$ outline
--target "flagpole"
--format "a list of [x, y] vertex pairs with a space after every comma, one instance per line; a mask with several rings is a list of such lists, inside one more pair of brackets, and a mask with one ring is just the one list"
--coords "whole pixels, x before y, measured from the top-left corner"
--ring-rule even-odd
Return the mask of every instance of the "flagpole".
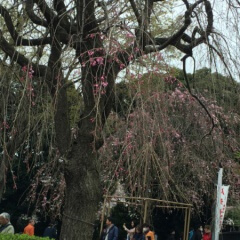
[[223, 172], [223, 168], [220, 168], [218, 173], [218, 177], [217, 192], [216, 204], [215, 211], [214, 225], [214, 229], [212, 237], [213, 240], [219, 240], [220, 225], [220, 200], [221, 196], [222, 180]]

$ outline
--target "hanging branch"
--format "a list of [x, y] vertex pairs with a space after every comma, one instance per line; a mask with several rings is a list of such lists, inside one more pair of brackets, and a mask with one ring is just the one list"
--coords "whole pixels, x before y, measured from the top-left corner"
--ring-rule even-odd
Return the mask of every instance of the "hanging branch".
[[189, 83], [188, 77], [186, 71], [186, 61], [188, 57], [192, 57], [190, 56], [186, 55], [182, 58], [183, 64], [183, 70], [184, 76], [186, 83], [187, 88], [192, 97], [197, 100], [198, 103], [200, 104], [207, 114], [212, 124], [212, 126], [209, 132], [204, 136], [203, 136], [202, 140], [203, 139], [207, 136], [211, 135], [211, 134], [216, 126], [216, 123], [215, 125], [214, 120], [207, 108], [204, 104], [198, 97], [198, 96], [193, 93], [191, 87]]

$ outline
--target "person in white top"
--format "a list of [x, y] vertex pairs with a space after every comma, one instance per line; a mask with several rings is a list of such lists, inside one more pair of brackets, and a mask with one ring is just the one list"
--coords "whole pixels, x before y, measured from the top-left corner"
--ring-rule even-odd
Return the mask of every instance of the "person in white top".
[[127, 230], [128, 235], [127, 236], [127, 240], [132, 240], [136, 230], [135, 228], [135, 224], [134, 221], [131, 221], [131, 227], [133, 228], [129, 229], [127, 228], [125, 224], [126, 223], [124, 223], [123, 227], [126, 232]]
[[15, 230], [14, 232], [14, 227], [12, 225], [10, 221], [10, 216], [9, 214], [4, 212], [5, 213], [0, 214], [0, 234], [14, 234]]

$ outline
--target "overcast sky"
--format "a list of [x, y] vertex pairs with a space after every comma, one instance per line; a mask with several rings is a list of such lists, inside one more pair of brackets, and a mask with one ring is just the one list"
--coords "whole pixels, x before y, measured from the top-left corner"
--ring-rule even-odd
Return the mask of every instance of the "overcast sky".
[[[239, 63], [240, 44], [239, 37], [239, 28], [238, 23], [240, 19], [239, 16], [239, 11], [234, 11], [228, 7], [226, 0], [209, 0], [212, 4], [213, 8], [214, 20], [214, 30], [217, 34], [213, 37], [219, 45], [218, 48], [220, 48], [223, 53], [224, 58], [228, 65], [231, 71], [234, 78], [239, 82], [239, 76], [238, 67], [234, 66], [232, 60], [236, 59], [236, 63]], [[210, 67], [213, 72], [218, 71], [224, 74], [229, 74], [217, 55], [214, 59], [209, 53], [209, 49], [205, 46], [202, 45], [194, 49], [194, 57], [196, 60], [196, 69], [204, 67]], [[176, 6], [174, 12], [176, 15], [180, 14], [185, 11], [185, 7], [181, 2]], [[187, 72], [193, 72], [193, 62], [189, 57], [187, 68]], [[179, 58], [175, 60], [171, 62], [171, 63], [180, 68], [182, 68], [182, 63]]]

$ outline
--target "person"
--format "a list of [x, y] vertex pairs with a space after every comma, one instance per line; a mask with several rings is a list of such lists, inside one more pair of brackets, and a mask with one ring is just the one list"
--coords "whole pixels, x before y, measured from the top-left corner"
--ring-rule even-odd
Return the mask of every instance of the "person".
[[198, 225], [193, 234], [192, 240], [202, 240], [202, 231], [203, 229], [201, 225]]
[[30, 236], [34, 236], [34, 230], [35, 220], [34, 219], [30, 219], [28, 224], [24, 229], [23, 235], [24, 234], [26, 234]]
[[211, 240], [211, 229], [209, 225], [206, 225], [204, 228], [203, 240]]
[[103, 234], [102, 239], [103, 240], [118, 240], [118, 229], [114, 224], [113, 218], [112, 217], [108, 217], [106, 220], [106, 228]]
[[225, 225], [226, 231], [230, 232], [234, 231], [234, 221], [230, 218], [228, 218], [224, 221]]
[[171, 231], [167, 239], [168, 240], [175, 240], [175, 230], [171, 230]]
[[124, 222], [123, 227], [126, 232], [127, 230], [128, 235], [127, 236], [127, 240], [132, 240], [133, 238], [133, 236], [135, 232], [135, 225], [134, 221], [131, 221], [131, 227], [133, 228], [129, 229], [127, 228]]
[[145, 236], [145, 239], [148, 240], [155, 240], [154, 233], [153, 231], [150, 231], [150, 226], [148, 224], [144, 223], [143, 226], [143, 232]]
[[46, 228], [45, 229], [43, 235], [43, 237], [48, 237], [52, 239], [56, 239], [57, 237], [57, 233], [56, 224], [54, 223], [50, 223], [48, 227]]
[[8, 213], [4, 212], [5, 213], [1, 213], [0, 216], [0, 235], [1, 233], [4, 234], [2, 233], [7, 234], [14, 234], [15, 230], [14, 232], [14, 227], [12, 225], [10, 221], [10, 215]]
[[142, 231], [142, 227], [139, 225], [137, 225], [135, 229], [135, 232], [133, 236], [133, 240], [145, 240], [145, 237]]
[[188, 235], [188, 240], [193, 240], [194, 229], [191, 227]]

